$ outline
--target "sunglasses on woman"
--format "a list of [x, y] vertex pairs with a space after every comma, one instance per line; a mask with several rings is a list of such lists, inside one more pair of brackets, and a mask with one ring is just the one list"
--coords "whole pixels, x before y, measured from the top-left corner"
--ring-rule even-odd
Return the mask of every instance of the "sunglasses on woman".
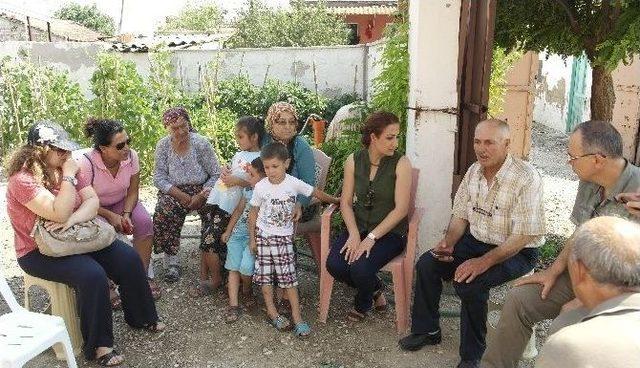
[[118, 150], [123, 150], [125, 146], [130, 146], [131, 140], [131, 138], [126, 139], [128, 140], [119, 143], [115, 145], [115, 148]]

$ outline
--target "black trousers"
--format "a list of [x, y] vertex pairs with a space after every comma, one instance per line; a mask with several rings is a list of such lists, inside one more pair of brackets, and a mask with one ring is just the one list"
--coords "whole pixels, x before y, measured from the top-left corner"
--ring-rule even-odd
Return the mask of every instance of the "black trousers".
[[[525, 248], [512, 257], [499, 264], [495, 265], [469, 283], [461, 283], [453, 282], [454, 289], [461, 300], [460, 333], [460, 342], [459, 353], [462, 360], [480, 360], [486, 347], [486, 324], [488, 309], [487, 303], [490, 289], [521, 276], [533, 269], [538, 257], [538, 250], [534, 248]], [[467, 232], [455, 245], [453, 253], [454, 260], [450, 262], [439, 261], [428, 252], [422, 255], [416, 265], [417, 275], [414, 303], [412, 309], [412, 333], [421, 334], [438, 331], [440, 318], [439, 307], [443, 280], [452, 280], [457, 267], [467, 260], [479, 257], [496, 247], [479, 241]]]
[[141, 259], [134, 249], [119, 240], [115, 240], [111, 245], [99, 251], [85, 254], [62, 257], [51, 257], [43, 255], [37, 250], [31, 252], [18, 259], [19, 266], [28, 274], [46, 280], [63, 283], [75, 289], [81, 324], [81, 332], [84, 340], [83, 351], [86, 359], [91, 360], [95, 359], [95, 348], [100, 347], [113, 347], [112, 311], [109, 294], [108, 277], [118, 285], [123, 307], [125, 321], [134, 328], [140, 328], [159, 320]]
[[[336, 240], [331, 246], [326, 265], [328, 272], [336, 279], [358, 290], [355, 297], [354, 308], [361, 313], [365, 313], [372, 307], [373, 301], [373, 294], [382, 286], [381, 282], [377, 276], [377, 272], [390, 261], [401, 253], [406, 246], [407, 238], [393, 233], [389, 233], [377, 240], [368, 257], [364, 254], [356, 261], [351, 264], [344, 260], [344, 253], [340, 253], [340, 251], [348, 239], [349, 235], [345, 230]], [[367, 234], [363, 233], [360, 234], [361, 240], [365, 238]]]

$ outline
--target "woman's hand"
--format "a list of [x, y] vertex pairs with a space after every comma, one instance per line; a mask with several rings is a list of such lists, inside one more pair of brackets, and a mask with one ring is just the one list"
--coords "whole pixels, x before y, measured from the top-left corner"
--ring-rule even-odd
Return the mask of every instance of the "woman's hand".
[[354, 263], [355, 262], [359, 259], [360, 259], [363, 254], [366, 254], [367, 259], [368, 258], [371, 250], [375, 244], [375, 241], [371, 239], [367, 236], [365, 239], [361, 241], [356, 249], [356, 251], [351, 253], [351, 256], [348, 262], [350, 264]]
[[189, 195], [181, 191], [175, 197], [181, 206], [188, 209], [191, 203], [192, 199], [193, 198]]
[[118, 233], [123, 233], [123, 217], [120, 215], [116, 213], [112, 212], [111, 211], [107, 217], [106, 215], [106, 220], [113, 226]]
[[348, 262], [349, 262], [352, 253], [355, 253], [361, 241], [359, 234], [355, 233], [353, 234], [349, 234], [349, 236], [343, 247], [341, 248], [340, 253], [344, 253], [344, 260]]
[[134, 228], [131, 218], [131, 213], [127, 212], [125, 212], [121, 217], [121, 224], [123, 231], [124, 234], [131, 235], [133, 234]]
[[197, 210], [201, 208], [205, 202], [207, 198], [206, 196], [202, 195], [202, 192], [195, 195], [193, 196], [187, 208], [191, 210]]
[[69, 156], [63, 164], [62, 166], [62, 170], [63, 176], [68, 176], [75, 177], [75, 176], [79, 169], [78, 163], [74, 160], [70, 154]]

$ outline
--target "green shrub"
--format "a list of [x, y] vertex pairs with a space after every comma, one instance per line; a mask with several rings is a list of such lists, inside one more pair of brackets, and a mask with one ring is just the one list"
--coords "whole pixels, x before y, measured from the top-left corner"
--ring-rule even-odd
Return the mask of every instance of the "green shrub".
[[59, 71], [49, 66], [38, 65], [23, 59], [13, 61], [9, 58], [5, 58], [0, 63], [0, 119], [0, 153], [3, 157], [12, 149], [23, 144], [26, 140], [27, 131], [34, 121], [46, 119], [56, 121], [68, 130], [72, 136], [82, 142], [82, 128], [88, 112], [88, 106], [78, 83], [71, 82], [67, 72]]
[[205, 108], [194, 110], [191, 114], [192, 124], [198, 133], [210, 139], [216, 153], [218, 159], [221, 164], [227, 164], [238, 150], [235, 138], [235, 127], [238, 117], [235, 113], [228, 109], [222, 109], [218, 110], [213, 114], [209, 114]]

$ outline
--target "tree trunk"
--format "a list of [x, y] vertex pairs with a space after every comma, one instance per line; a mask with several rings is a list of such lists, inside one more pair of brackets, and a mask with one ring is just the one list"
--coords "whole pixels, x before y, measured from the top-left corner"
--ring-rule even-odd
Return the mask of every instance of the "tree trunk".
[[594, 120], [612, 121], [612, 116], [614, 104], [616, 100], [611, 72], [606, 70], [603, 66], [594, 66], [592, 70], [592, 75], [591, 98], [590, 104], [591, 112], [591, 119]]

